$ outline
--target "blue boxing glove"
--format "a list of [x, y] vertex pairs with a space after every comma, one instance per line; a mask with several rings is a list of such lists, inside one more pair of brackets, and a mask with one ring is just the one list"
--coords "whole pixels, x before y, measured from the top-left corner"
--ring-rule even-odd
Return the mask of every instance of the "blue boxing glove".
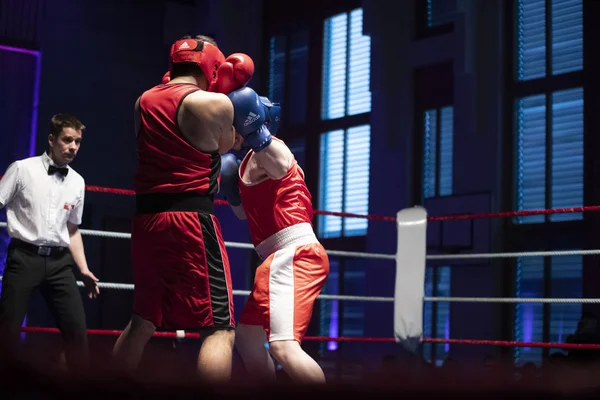
[[221, 156], [221, 171], [220, 188], [229, 204], [233, 206], [239, 206], [241, 203], [241, 197], [238, 184], [238, 176], [239, 166], [241, 162], [234, 154], [228, 153]]
[[268, 111], [256, 92], [252, 89], [248, 87], [244, 87], [228, 94], [234, 108], [234, 120], [233, 125], [236, 130], [244, 139], [245, 144], [249, 146], [254, 152], [258, 152], [269, 146], [272, 140], [272, 136], [269, 130], [265, 125]]
[[260, 96], [261, 101], [266, 108], [266, 117], [265, 124], [272, 136], [276, 136], [279, 127], [280, 121], [281, 108], [279, 103], [274, 103], [266, 97]]

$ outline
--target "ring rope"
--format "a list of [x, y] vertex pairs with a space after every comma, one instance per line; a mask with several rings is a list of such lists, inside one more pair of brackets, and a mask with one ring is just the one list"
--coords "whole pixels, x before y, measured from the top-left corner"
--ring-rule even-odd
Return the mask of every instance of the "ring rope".
[[[571, 303], [586, 304], [595, 304], [600, 303], [600, 299], [554, 298], [508, 298], [486, 297], [424, 297], [425, 302], [459, 302], [482, 303], [556, 303], [567, 304]], [[455, 255], [430, 255], [425, 258], [432, 260], [441, 259], [454, 259], [493, 258], [548, 256], [587, 255], [593, 255], [600, 254], [600, 250], [575, 250], [571, 251], [552, 251], [497, 253], [463, 254]], [[332, 295], [320, 294], [318, 298], [326, 300], [357, 301], [388, 302], [393, 302], [393, 297], [364, 296]], [[395, 255], [328, 250], [328, 254], [333, 255], [368, 258], [395, 259]], [[130, 239], [132, 234], [119, 232], [88, 230], [81, 229], [82, 234], [86, 235], [110, 238]], [[118, 290], [134, 290], [133, 284], [98, 282], [99, 288]], [[226, 246], [239, 248], [254, 249], [252, 244], [232, 242], [225, 242]], [[234, 290], [233, 295], [248, 295], [250, 291], [244, 290]], [[0, 222], [0, 227], [6, 227], [6, 222]], [[83, 282], [78, 281], [78, 286], [84, 287]]]
[[449, 254], [444, 254], [428, 255], [425, 257], [429, 260], [465, 259], [494, 258], [507, 258], [530, 257], [560, 256], [583, 255], [600, 255], [600, 249], [591, 249], [589, 250], [564, 250], [542, 251], [514, 252], [486, 253]]
[[[484, 253], [450, 254], [442, 254], [426, 255], [427, 260], [473, 259], [488, 258], [506, 258], [529, 257], [560, 256], [583, 255], [600, 255], [600, 249], [592, 249], [588, 250], [564, 250], [542, 251], [516, 252]], [[326, 250], [327, 254], [334, 256], [394, 260], [396, 259], [396, 255], [390, 254], [333, 250]], [[104, 238], [131, 239], [131, 233], [80, 229], [83, 235], [100, 237]], [[225, 241], [225, 247], [248, 249], [253, 250], [254, 246], [249, 243], [245, 243]], [[6, 222], [0, 222], [0, 227], [6, 227]]]
[[[428, 216], [427, 221], [442, 221], [491, 218], [518, 217], [522, 217], [536, 215], [544, 215], [568, 213], [591, 212], [600, 211], [600, 205], [588, 206], [547, 209], [539, 209], [515, 211], [484, 213], [463, 214], [439, 216]], [[357, 218], [395, 222], [396, 217], [386, 216], [359, 214], [313, 209], [313, 213], [319, 215], [325, 215], [352, 218]], [[92, 185], [86, 185], [86, 190], [92, 192], [116, 194], [117, 195], [135, 196], [135, 191], [128, 189], [115, 188]], [[214, 203], [218, 205], [228, 205], [227, 201], [219, 199], [215, 199]]]
[[[600, 211], [600, 205], [595, 206], [587, 206], [564, 208], [528, 210], [486, 213], [462, 214], [455, 215], [437, 216], [429, 216], [427, 221], [442, 221], [489, 218], [516, 217], [520, 217], [536, 215], [543, 215], [567, 213], [588, 212]], [[397, 218], [388, 216], [358, 214], [342, 212], [328, 211], [313, 209], [313, 212], [318, 215], [324, 215], [353, 218], [357, 218], [395, 222]], [[135, 192], [131, 190], [97, 186], [86, 186], [87, 190], [93, 192], [109, 193], [134, 196]], [[223, 205], [229, 204], [224, 200], [216, 199], [214, 204]]]
[[[489, 345], [509, 347], [526, 347], [549, 348], [572, 349], [600, 349], [600, 344], [557, 343], [535, 342], [526, 342], [494, 340], [455, 339], [435, 338], [422, 338], [423, 343], [445, 344], [480, 345]], [[337, 337], [315, 336], [308, 336], [303, 339], [307, 341], [330, 342], [330, 341], [341, 342], [378, 343], [394, 343], [397, 341], [393, 338], [381, 337]], [[178, 330], [178, 331], [156, 331], [153, 336], [156, 337], [201, 339], [200, 333], [194, 332], [188, 332]], [[57, 328], [24, 326], [20, 331], [34, 333], [61, 333]], [[121, 330], [88, 329], [87, 333], [91, 335], [117, 336], [121, 334]]]
[[[473, 303], [527, 303], [550, 304], [600, 304], [600, 298], [529, 298], [507, 297], [434, 297], [424, 296], [423, 302], [450, 302]], [[355, 301], [374, 302], [394, 302], [394, 297], [370, 296], [344, 295], [326, 294], [321, 294], [316, 297], [321, 300]], [[106, 282], [98, 282], [97, 284], [100, 289], [119, 290], [123, 290], [130, 291], [134, 290], [134, 284]], [[250, 290], [232, 290], [233, 296], [249, 296]], [[85, 287], [85, 284], [81, 281], [77, 281], [78, 287]], [[2, 280], [2, 276], [0, 276], [0, 281]]]
[[[329, 255], [338, 256], [361, 258], [383, 259], [390, 260], [396, 260], [396, 255], [377, 253], [356, 252], [333, 250], [328, 250], [326, 251]], [[104, 231], [83, 229], [79, 231], [84, 235], [104, 238], [123, 239], [130, 239], [132, 234], [123, 232]], [[252, 250], [256, 247], [249, 243], [232, 242], [226, 241], [224, 243], [226, 247], [248, 249]], [[6, 227], [8, 223], [4, 222], [0, 222], [0, 227]]]
[[[458, 302], [481, 303], [530, 303], [569, 304], [573, 303], [578, 304], [596, 304], [600, 303], [600, 298], [519, 298], [515, 297], [509, 298], [487, 297], [429, 297], [427, 296], [422, 299], [426, 302]], [[377, 302], [394, 302], [394, 297], [368, 296], [345, 295], [321, 294], [316, 297], [322, 300], [354, 301]], [[103, 288], [117, 290], [134, 290], [134, 284], [112, 283], [108, 283], [98, 282], [98, 287]], [[233, 290], [232, 294], [238, 296], [249, 296], [250, 290]], [[78, 286], [85, 287], [83, 281], [77, 281]]]

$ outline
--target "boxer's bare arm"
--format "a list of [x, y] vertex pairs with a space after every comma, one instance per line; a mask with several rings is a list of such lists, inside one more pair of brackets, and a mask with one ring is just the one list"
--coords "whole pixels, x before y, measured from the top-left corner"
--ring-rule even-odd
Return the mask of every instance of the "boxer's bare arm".
[[235, 206], [231, 205], [232, 210], [238, 219], [242, 220], [246, 220], [247, 218], [247, 217], [244, 210], [242, 205]]
[[[228, 130], [225, 125], [223, 129], [223, 133], [221, 136], [219, 143], [219, 153], [222, 155], [228, 152], [234, 146], [235, 140], [235, 129], [231, 125]], [[233, 113], [232, 116], [233, 119]]]
[[284, 177], [288, 171], [293, 159], [293, 154], [283, 142], [274, 138], [270, 145], [260, 152], [255, 152], [253, 155], [258, 163], [270, 179], [278, 180]]
[[219, 93], [214, 93], [202, 91], [197, 91], [187, 96], [182, 105], [178, 117], [178, 121], [183, 135], [193, 146], [203, 151], [217, 151], [221, 154], [225, 153], [233, 147], [235, 139], [233, 127], [233, 105], [227, 96]]

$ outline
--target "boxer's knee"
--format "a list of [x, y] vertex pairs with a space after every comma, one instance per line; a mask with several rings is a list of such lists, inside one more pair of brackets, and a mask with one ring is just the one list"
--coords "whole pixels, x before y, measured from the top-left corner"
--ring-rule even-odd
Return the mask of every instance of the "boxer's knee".
[[130, 335], [146, 337], [151, 337], [156, 330], [156, 326], [150, 321], [145, 319], [138, 315], [134, 314], [131, 320], [128, 328]]
[[208, 329], [203, 332], [202, 335], [204, 339], [212, 342], [217, 341], [224, 345], [233, 347], [236, 335], [235, 329], [231, 328], [226, 328], [222, 329]]
[[280, 341], [273, 341], [269, 343], [269, 350], [273, 357], [281, 364], [287, 365], [289, 359], [294, 358], [298, 351], [302, 351], [300, 344], [295, 340], [282, 340]]

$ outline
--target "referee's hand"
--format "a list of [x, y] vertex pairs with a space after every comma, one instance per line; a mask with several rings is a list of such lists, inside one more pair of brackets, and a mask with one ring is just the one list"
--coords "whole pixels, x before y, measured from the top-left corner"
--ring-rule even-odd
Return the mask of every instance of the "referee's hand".
[[91, 299], [96, 299], [99, 294], [99, 288], [97, 284], [98, 280], [93, 273], [89, 270], [81, 272], [82, 280], [88, 291], [89, 292], [88, 297]]

